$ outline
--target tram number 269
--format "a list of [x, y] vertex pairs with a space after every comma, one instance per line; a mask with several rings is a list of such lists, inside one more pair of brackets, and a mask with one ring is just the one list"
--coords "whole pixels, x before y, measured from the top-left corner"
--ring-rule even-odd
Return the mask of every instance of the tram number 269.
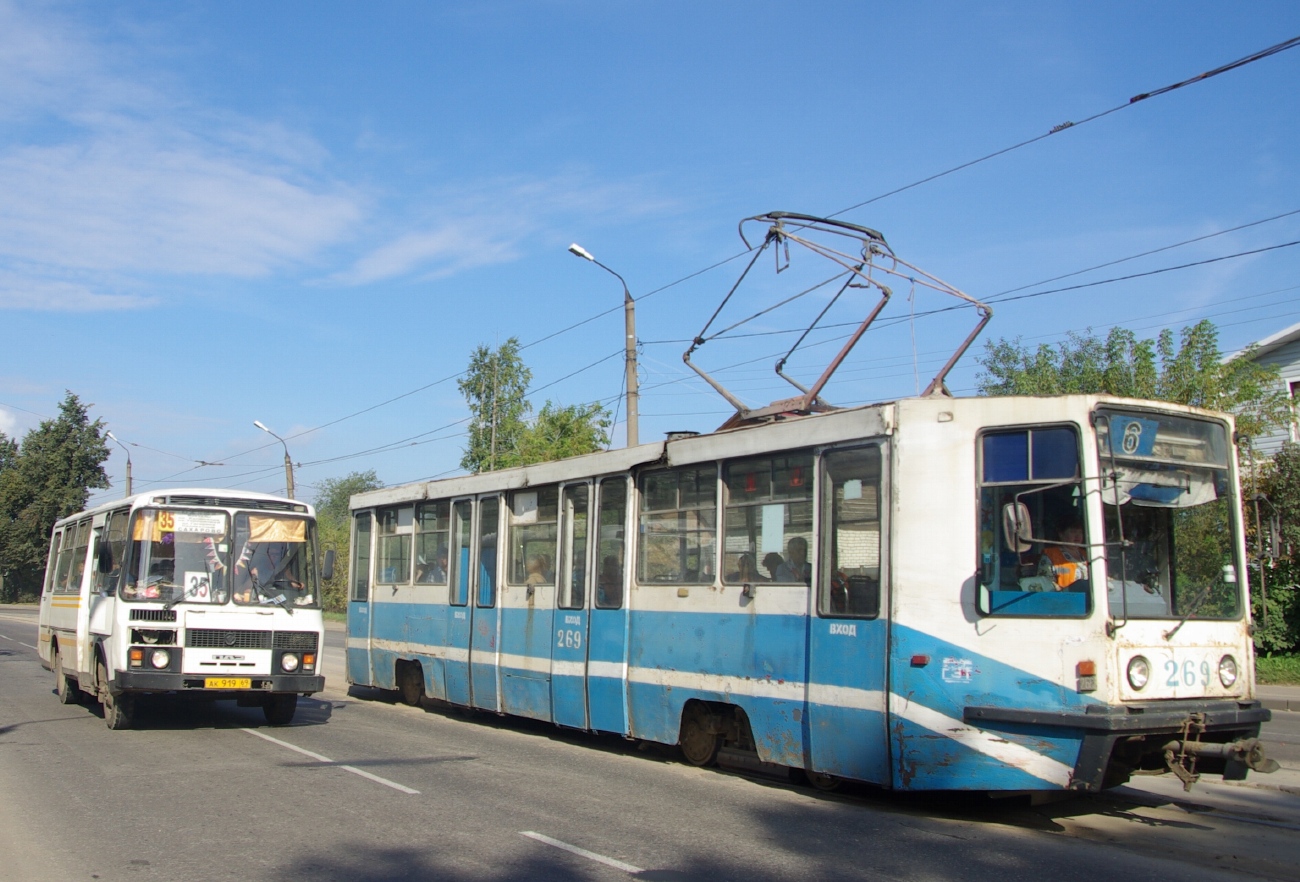
[[582, 631], [566, 629], [557, 630], [557, 647], [561, 648], [580, 649], [582, 645]]

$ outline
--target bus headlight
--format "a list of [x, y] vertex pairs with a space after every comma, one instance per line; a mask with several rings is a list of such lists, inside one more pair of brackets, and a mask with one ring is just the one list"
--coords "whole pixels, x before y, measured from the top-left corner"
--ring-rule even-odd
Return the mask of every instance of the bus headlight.
[[150, 655], [150, 663], [153, 668], [160, 670], [167, 668], [170, 662], [170, 654], [168, 650], [164, 649], [154, 649]]
[[281, 657], [281, 668], [286, 673], [293, 673], [299, 668], [300, 662], [299, 656], [295, 653], [287, 652]]
[[1230, 687], [1234, 685], [1238, 677], [1238, 668], [1235, 659], [1230, 655], [1225, 655], [1220, 659], [1218, 667], [1219, 678], [1224, 687]]
[[1148, 660], [1142, 656], [1135, 656], [1130, 661], [1127, 668], [1127, 675], [1128, 681], [1134, 690], [1141, 690], [1147, 685], [1150, 675], [1150, 666]]

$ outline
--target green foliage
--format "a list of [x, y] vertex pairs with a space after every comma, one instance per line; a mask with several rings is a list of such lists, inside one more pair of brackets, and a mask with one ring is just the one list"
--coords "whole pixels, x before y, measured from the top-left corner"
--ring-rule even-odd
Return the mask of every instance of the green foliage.
[[20, 446], [0, 434], [0, 574], [4, 580], [4, 600], [38, 594], [53, 522], [85, 508], [90, 489], [105, 489], [111, 485], [101, 465], [109, 456], [101, 421], [90, 422], [87, 407], [70, 390], [60, 405], [59, 417], [44, 421], [25, 435]]
[[1049, 395], [1079, 393], [1106, 393], [1129, 397], [1160, 400], [1235, 413], [1238, 432], [1249, 438], [1258, 437], [1271, 427], [1283, 425], [1291, 418], [1290, 404], [1274, 367], [1263, 367], [1250, 358], [1250, 350], [1224, 363], [1217, 344], [1217, 330], [1211, 321], [1205, 320], [1182, 330], [1177, 345], [1172, 330], [1164, 329], [1156, 340], [1139, 340], [1132, 331], [1114, 327], [1104, 340], [1091, 333], [1072, 333], [1058, 346], [1043, 344], [1031, 352], [1020, 344], [1020, 340], [989, 342], [980, 361], [979, 392], [985, 395]]
[[1252, 568], [1252, 607], [1256, 627], [1255, 644], [1261, 652], [1293, 652], [1300, 649], [1300, 445], [1287, 442], [1271, 461], [1257, 469], [1248, 494], [1259, 494], [1245, 506], [1249, 548], [1256, 563]]
[[318, 532], [322, 550], [335, 550], [335, 565], [333, 577], [322, 584], [322, 602], [327, 611], [341, 612], [346, 610], [350, 550], [350, 497], [355, 494], [383, 487], [373, 469], [362, 472], [353, 472], [341, 478], [326, 479], [320, 483], [315, 502], [318, 522]]
[[512, 337], [494, 351], [483, 344], [476, 348], [465, 373], [457, 384], [465, 398], [471, 414], [467, 444], [460, 466], [473, 473], [521, 465], [519, 446], [527, 428], [527, 420], [532, 408], [525, 398], [532, 374], [519, 356], [520, 343], [516, 337]]
[[1258, 683], [1272, 685], [1300, 685], [1300, 656], [1294, 655], [1280, 655], [1278, 656], [1258, 656], [1256, 660], [1256, 677]]
[[471, 412], [468, 440], [461, 462], [462, 467], [474, 473], [566, 458], [601, 450], [608, 442], [608, 430], [611, 424], [610, 412], [599, 405], [562, 405], [549, 401], [531, 421], [532, 407], [525, 397], [532, 372], [520, 359], [518, 339], [512, 337], [494, 351], [480, 345], [473, 353], [469, 366], [458, 384]]

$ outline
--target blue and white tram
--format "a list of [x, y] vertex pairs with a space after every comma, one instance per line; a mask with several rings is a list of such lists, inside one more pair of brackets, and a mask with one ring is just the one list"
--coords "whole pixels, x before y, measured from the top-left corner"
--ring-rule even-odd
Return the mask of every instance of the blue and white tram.
[[1231, 417], [1168, 404], [1078, 395], [1041, 398], [923, 398], [781, 419], [545, 464], [379, 490], [355, 496], [347, 658], [349, 681], [465, 706], [679, 746], [691, 763], [710, 764], [723, 746], [807, 772], [815, 784], [851, 778], [898, 790], [1093, 791], [1122, 782], [1136, 770], [1170, 771], [1189, 785], [1203, 772], [1238, 778], [1269, 766], [1255, 738], [1270, 713], [1257, 702]]

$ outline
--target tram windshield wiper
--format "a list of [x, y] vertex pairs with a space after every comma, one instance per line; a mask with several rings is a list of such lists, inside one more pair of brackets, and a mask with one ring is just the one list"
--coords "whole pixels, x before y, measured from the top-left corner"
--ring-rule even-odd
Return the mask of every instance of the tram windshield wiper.
[[1188, 606], [1188, 610], [1175, 627], [1164, 633], [1164, 637], [1167, 641], [1171, 639], [1186, 622], [1197, 613], [1209, 598], [1211, 593], [1210, 589], [1208, 586], [1201, 589]]

